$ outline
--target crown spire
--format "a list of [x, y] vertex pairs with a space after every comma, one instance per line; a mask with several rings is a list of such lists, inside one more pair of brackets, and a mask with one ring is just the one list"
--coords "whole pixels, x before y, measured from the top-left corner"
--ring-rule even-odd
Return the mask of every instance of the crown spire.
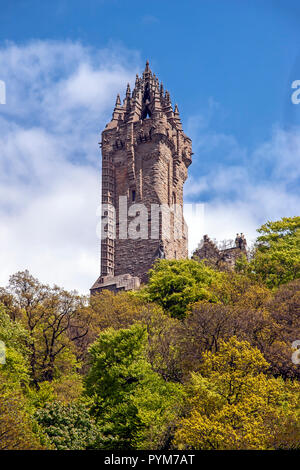
[[164, 94], [164, 92], [163, 81], [162, 83], [161, 81], [160, 88], [160, 94], [162, 98]]
[[143, 74], [143, 78], [148, 81], [151, 78], [152, 74], [151, 70], [149, 66], [149, 62], [147, 59], [145, 69]]
[[120, 95], [117, 95], [112, 121], [108, 128], [117, 127], [121, 121], [125, 124], [144, 120], [149, 117], [153, 120], [166, 119], [174, 127], [178, 130], [182, 130], [182, 126], [178, 106], [172, 104], [169, 91], [164, 89], [164, 85], [159, 80], [155, 73], [152, 72], [149, 65], [149, 60], [146, 60], [145, 69], [140, 77], [137, 73], [135, 79], [135, 84], [132, 93], [128, 82], [124, 99], [121, 102]]
[[120, 96], [121, 95], [117, 94], [116, 102], [115, 103], [115, 107], [112, 116], [112, 121], [110, 122], [114, 123], [119, 122], [123, 117], [123, 108], [121, 104]]
[[177, 128], [182, 129], [182, 125], [181, 123], [179, 111], [178, 106], [179, 105], [175, 104], [174, 111], [174, 123], [176, 124]]
[[117, 96], [115, 106], [116, 108], [121, 106], [121, 101], [120, 96], [118, 93]]

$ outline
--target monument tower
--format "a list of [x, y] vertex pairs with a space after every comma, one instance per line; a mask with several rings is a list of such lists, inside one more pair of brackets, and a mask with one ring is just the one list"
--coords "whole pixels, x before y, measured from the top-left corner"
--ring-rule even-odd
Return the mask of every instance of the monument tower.
[[[147, 280], [147, 273], [156, 258], [174, 259], [187, 258], [188, 254], [186, 225], [182, 216], [183, 202], [183, 187], [192, 156], [191, 139], [184, 134], [177, 105], [173, 108], [169, 93], [151, 70], [148, 61], [141, 77], [136, 76], [135, 86], [132, 92], [128, 83], [123, 105], [118, 94], [111, 120], [103, 130], [101, 143], [102, 155], [102, 223], [105, 234], [101, 240], [101, 274], [91, 289], [92, 294], [105, 288], [116, 291], [138, 288], [139, 284]], [[140, 232], [131, 229], [136, 226], [140, 220]]]

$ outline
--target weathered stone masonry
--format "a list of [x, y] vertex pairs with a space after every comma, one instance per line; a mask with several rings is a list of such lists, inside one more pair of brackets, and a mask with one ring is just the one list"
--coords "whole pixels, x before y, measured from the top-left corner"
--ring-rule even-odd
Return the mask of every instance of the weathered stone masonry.
[[[183, 208], [183, 187], [192, 155], [191, 140], [184, 134], [177, 105], [173, 109], [168, 91], [164, 91], [163, 85], [151, 71], [147, 62], [142, 77], [136, 76], [135, 87], [132, 93], [128, 84], [123, 105], [118, 94], [111, 120], [102, 133], [101, 147], [102, 151], [102, 204], [112, 204], [116, 210], [116, 220], [119, 221], [119, 196], [128, 196], [128, 205], [142, 203], [148, 208], [149, 239], [120, 239], [120, 225], [116, 224], [116, 237], [112, 237], [113, 232], [109, 222], [107, 228], [111, 235], [101, 241], [101, 275], [91, 289], [92, 293], [109, 288], [116, 290], [137, 288], [140, 283], [147, 281], [147, 273], [161, 252], [167, 259], [188, 257], [187, 236], [187, 229], [182, 217], [182, 237], [176, 240], [174, 236], [174, 224], [177, 217], [175, 211], [171, 211], [170, 226], [170, 237], [164, 237], [160, 218], [158, 238], [150, 239], [151, 215], [151, 204], [166, 204], [171, 207]], [[112, 217], [108, 209], [106, 216]], [[126, 222], [130, 221], [130, 216]]]
[[243, 255], [247, 256], [247, 243], [245, 238], [243, 234], [236, 234], [235, 245], [234, 247], [223, 249], [219, 249], [213, 241], [206, 235], [204, 235], [201, 245], [193, 253], [192, 259], [197, 261], [202, 260], [206, 260], [208, 264], [215, 268], [223, 270], [233, 270], [235, 266], [237, 259]]

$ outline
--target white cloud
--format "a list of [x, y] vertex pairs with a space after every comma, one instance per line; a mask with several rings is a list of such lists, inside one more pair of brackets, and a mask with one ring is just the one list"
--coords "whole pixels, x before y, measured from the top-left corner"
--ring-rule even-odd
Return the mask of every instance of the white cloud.
[[[190, 252], [197, 247], [199, 238], [206, 234], [219, 240], [226, 239], [234, 239], [236, 232], [244, 232], [249, 241], [254, 241], [257, 235], [256, 229], [268, 220], [275, 220], [285, 217], [299, 215], [300, 199], [299, 188], [300, 166], [300, 130], [295, 128], [285, 131], [275, 126], [270, 140], [261, 144], [249, 155], [245, 148], [240, 148], [236, 139], [232, 136], [219, 135], [201, 126], [197, 147], [206, 152], [223, 150], [226, 157], [223, 162], [212, 164], [209, 170], [199, 177], [192, 177], [184, 192], [187, 199], [200, 202], [206, 200], [203, 220], [200, 227], [192, 218], [189, 225], [190, 243]], [[235, 158], [240, 154], [242, 158]]]
[[[36, 41], [23, 46], [8, 44], [0, 49], [0, 70], [7, 89], [7, 104], [0, 107], [0, 258], [1, 262], [0, 285], [7, 285], [9, 275], [19, 270], [28, 269], [42, 281], [87, 293], [99, 272], [100, 243], [96, 235], [96, 208], [100, 200], [100, 152], [98, 146], [101, 130], [110, 118], [116, 94], [125, 90], [128, 80], [132, 83], [141, 66], [137, 52], [129, 52], [116, 45], [100, 50], [84, 47], [80, 43]], [[187, 199], [201, 202], [204, 194], [209, 196], [205, 206], [204, 217], [188, 216], [190, 248], [195, 248], [205, 232], [220, 240], [234, 237], [236, 233], [242, 231], [251, 239], [255, 238], [255, 229], [266, 220], [297, 214], [300, 202], [299, 195], [291, 188], [300, 176], [300, 135], [297, 130], [287, 132], [275, 127], [271, 141], [263, 143], [250, 155], [239, 144], [235, 137], [213, 131], [211, 121], [216, 110], [220, 113], [220, 105], [211, 99], [207, 115], [193, 117], [188, 124], [194, 138], [195, 152], [209, 158], [219, 152], [223, 155], [222, 163], [210, 163], [203, 169], [194, 165], [201, 174], [190, 178], [185, 191]]]
[[0, 50], [0, 69], [7, 86], [7, 105], [0, 108], [0, 215], [1, 219], [0, 242], [0, 285], [7, 285], [9, 275], [19, 270], [28, 269], [43, 282], [53, 283], [86, 293], [99, 274], [99, 241], [96, 235], [96, 208], [100, 201], [100, 152], [98, 145], [101, 130], [110, 118], [116, 94], [125, 90], [127, 81], [133, 81], [137, 69], [138, 57], [136, 53], [129, 53], [113, 45], [110, 49], [94, 50], [69, 42], [46, 42], [37, 41], [24, 46], [9, 44]]

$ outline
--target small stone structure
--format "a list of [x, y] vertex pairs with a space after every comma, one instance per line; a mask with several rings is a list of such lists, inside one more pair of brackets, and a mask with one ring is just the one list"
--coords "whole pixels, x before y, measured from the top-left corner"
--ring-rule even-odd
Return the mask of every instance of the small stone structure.
[[206, 260], [208, 264], [219, 269], [228, 270], [233, 270], [237, 259], [243, 255], [247, 255], [247, 243], [244, 235], [242, 233], [236, 235], [235, 242], [235, 246], [230, 248], [220, 249], [217, 246], [207, 235], [204, 235], [203, 240], [199, 247], [193, 252], [192, 259], [197, 260]]
[[94, 294], [104, 289], [110, 290], [114, 292], [123, 291], [133, 290], [137, 290], [140, 286], [140, 281], [138, 277], [134, 277], [129, 274], [123, 274], [125, 275], [113, 276], [101, 276], [94, 284], [91, 289]]

